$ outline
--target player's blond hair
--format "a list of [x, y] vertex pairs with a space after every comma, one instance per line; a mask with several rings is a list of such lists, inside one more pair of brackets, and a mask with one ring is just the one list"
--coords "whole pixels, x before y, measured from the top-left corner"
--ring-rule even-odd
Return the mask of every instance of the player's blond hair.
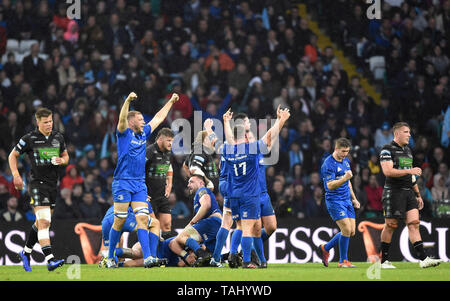
[[138, 115], [142, 115], [142, 113], [138, 111], [129, 111], [127, 117], [127, 121], [129, 121], [133, 118]]

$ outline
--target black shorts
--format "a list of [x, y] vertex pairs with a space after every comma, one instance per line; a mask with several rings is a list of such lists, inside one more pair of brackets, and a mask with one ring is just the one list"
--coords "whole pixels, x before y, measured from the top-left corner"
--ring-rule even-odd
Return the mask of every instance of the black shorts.
[[417, 200], [415, 194], [412, 190], [395, 189], [389, 188], [384, 188], [382, 196], [383, 209], [385, 218], [389, 218], [404, 219], [406, 216], [406, 212], [407, 212], [413, 209], [418, 209], [418, 205]]
[[156, 216], [158, 213], [171, 214], [170, 204], [169, 203], [168, 199], [164, 196], [159, 196], [157, 197], [152, 197], [150, 202], [153, 210], [155, 213]]
[[57, 195], [57, 184], [52, 185], [38, 180], [34, 180], [30, 182], [29, 190], [30, 198], [30, 205], [34, 207], [39, 206], [50, 206], [51, 209], [54, 209], [55, 207]]

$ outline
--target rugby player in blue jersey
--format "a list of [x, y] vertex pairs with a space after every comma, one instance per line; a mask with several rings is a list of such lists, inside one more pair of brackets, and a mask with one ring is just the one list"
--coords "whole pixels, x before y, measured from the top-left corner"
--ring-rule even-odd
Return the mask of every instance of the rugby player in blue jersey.
[[[99, 263], [99, 267], [106, 267], [106, 259], [108, 258], [109, 240], [109, 236], [114, 220], [114, 206], [111, 206], [106, 213], [102, 221], [102, 236], [103, 244], [107, 249], [102, 251], [102, 258]], [[128, 209], [128, 215], [126, 219], [122, 228], [121, 233], [126, 232], [133, 232], [137, 230], [137, 225], [136, 218], [133, 211], [130, 206]], [[149, 237], [149, 241], [154, 236], [158, 237], [160, 232], [160, 226], [159, 222], [155, 217], [151, 207], [151, 205], [149, 209], [150, 213], [150, 218], [148, 223]], [[153, 242], [150, 246], [150, 252], [152, 257], [162, 258], [157, 255], [157, 244]], [[121, 258], [121, 249], [116, 247], [115, 257]], [[105, 254], [103, 252], [107, 253]]]
[[345, 138], [338, 138], [335, 143], [335, 148], [332, 154], [326, 158], [321, 168], [321, 174], [325, 189], [325, 200], [328, 211], [331, 217], [337, 224], [340, 230], [328, 243], [320, 246], [319, 250], [319, 254], [325, 267], [328, 267], [329, 250], [339, 244], [340, 258], [338, 267], [355, 267], [348, 259], [348, 247], [350, 237], [355, 235], [355, 213], [354, 208], [358, 209], [360, 205], [353, 191], [350, 180], [353, 175], [350, 166], [350, 162], [347, 156], [351, 148], [351, 142]]
[[[184, 229], [173, 241], [170, 245], [171, 250], [180, 257], [185, 258], [189, 255], [184, 249], [185, 246], [194, 251], [197, 257], [196, 266], [202, 266], [209, 262], [215, 247], [215, 243], [217, 233], [221, 225], [222, 219], [222, 213], [212, 191], [206, 187], [206, 181], [203, 176], [193, 174], [188, 181], [188, 190], [191, 195], [194, 195], [194, 216], [189, 223]], [[208, 250], [204, 250], [200, 245], [200, 242], [204, 244]]]
[[114, 253], [116, 246], [120, 239], [121, 231], [124, 223], [128, 215], [128, 207], [131, 206], [136, 217], [137, 225], [137, 233], [138, 239], [142, 247], [144, 258], [144, 267], [152, 267], [158, 265], [158, 261], [156, 257], [151, 256], [150, 245], [158, 242], [158, 238], [152, 237], [153, 242], [149, 241], [148, 225], [149, 219], [149, 208], [150, 204], [147, 200], [147, 188], [145, 184], [145, 170], [146, 142], [150, 138], [152, 131], [160, 125], [165, 119], [173, 104], [179, 99], [178, 95], [174, 93], [170, 99], [149, 123], [145, 124], [143, 116], [140, 112], [134, 111], [129, 111], [130, 103], [138, 97], [135, 93], [131, 92], [126, 99], [121, 109], [117, 129], [117, 144], [118, 160], [113, 177], [112, 190], [114, 205], [114, 222], [109, 235], [110, 244], [106, 264], [107, 269], [116, 267], [116, 263], [114, 259]]
[[277, 137], [280, 129], [280, 123], [284, 123], [289, 118], [290, 114], [288, 109], [284, 109], [280, 111], [280, 117], [262, 139], [252, 143], [248, 143], [244, 124], [237, 124], [232, 131], [229, 118], [224, 119], [225, 136], [230, 145], [223, 148], [223, 156], [229, 166], [228, 173], [228, 195], [231, 201], [232, 215], [238, 214], [241, 220], [242, 232], [241, 246], [243, 251], [243, 268], [258, 268], [255, 264], [251, 263], [251, 248], [255, 240], [255, 246], [256, 252], [263, 255], [262, 246], [261, 233], [261, 203], [260, 199], [261, 193], [261, 187], [259, 183], [259, 165], [260, 155], [270, 150], [273, 145], [274, 138]]
[[[221, 255], [222, 250], [234, 220], [236, 220], [236, 229], [233, 233], [231, 246], [229, 256], [229, 262], [235, 263], [229, 266], [232, 267], [238, 267], [237, 258], [237, 251], [242, 235], [242, 231], [240, 223], [240, 220], [236, 214], [233, 219], [231, 212], [231, 205], [228, 196], [227, 173], [227, 165], [223, 156], [221, 155], [219, 179], [219, 191], [224, 199], [222, 224], [216, 235], [216, 243], [213, 255], [210, 261], [210, 266], [215, 267], [223, 267], [221, 260], [222, 256]], [[213, 122], [210, 118], [204, 121], [204, 127], [208, 136], [208, 138], [220, 154], [224, 145], [218, 142], [216, 135], [212, 129]], [[233, 117], [229, 109], [223, 116], [224, 120], [228, 116]]]

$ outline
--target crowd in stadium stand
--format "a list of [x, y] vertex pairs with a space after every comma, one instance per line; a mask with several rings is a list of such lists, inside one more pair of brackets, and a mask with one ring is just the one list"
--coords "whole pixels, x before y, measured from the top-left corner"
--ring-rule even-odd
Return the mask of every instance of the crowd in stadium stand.
[[[350, 156], [354, 173], [353, 188], [363, 208], [357, 212], [360, 217], [382, 217], [381, 193], [384, 180], [378, 158], [379, 149], [394, 138], [389, 128], [397, 121], [408, 121], [412, 128], [411, 146], [414, 152], [414, 165], [423, 168], [423, 175], [417, 180], [426, 206], [421, 215], [432, 217], [433, 201], [448, 198], [450, 179], [448, 166], [450, 125], [449, 92], [449, 25], [450, 1], [383, 1], [383, 20], [367, 20], [365, 1], [334, 0], [312, 1], [263, 1], [175, 0], [153, 1], [123, 0], [81, 1], [81, 20], [67, 19], [67, 5], [56, 1], [2, 0], [0, 8], [0, 54], [2, 58], [0, 74], [0, 219], [11, 221], [24, 219], [33, 220], [27, 192], [15, 191], [7, 160], [8, 155], [20, 138], [35, 126], [33, 112], [42, 105], [53, 110], [54, 128], [64, 134], [70, 159], [69, 165], [61, 169], [61, 182], [54, 218], [100, 218], [112, 204], [111, 183], [116, 160], [115, 130], [122, 101], [132, 90], [140, 97], [132, 106], [150, 119], [174, 91], [181, 96], [163, 126], [179, 117], [193, 121], [194, 110], [203, 110], [203, 116], [219, 118], [230, 105], [234, 112], [246, 112], [251, 119], [275, 118], [274, 112], [278, 105], [291, 108], [291, 117], [280, 133], [280, 161], [267, 169], [267, 182], [271, 199], [278, 217], [327, 217], [323, 187], [319, 172], [322, 161], [332, 152], [334, 139], [346, 136], [354, 145]], [[361, 86], [359, 76], [349, 77], [330, 46], [320, 49], [307, 19], [299, 17], [297, 2], [306, 2], [310, 13], [348, 56], [353, 58], [363, 75], [367, 70], [367, 59], [376, 55], [385, 57], [386, 65], [381, 101], [377, 105]], [[170, 198], [175, 219], [191, 215], [192, 202], [185, 189], [187, 182], [182, 168], [183, 156], [174, 156], [174, 188]], [[30, 167], [26, 159], [20, 159], [20, 171], [24, 176]], [[13, 48], [10, 39], [21, 44], [31, 40], [24, 52], [21, 47]]]

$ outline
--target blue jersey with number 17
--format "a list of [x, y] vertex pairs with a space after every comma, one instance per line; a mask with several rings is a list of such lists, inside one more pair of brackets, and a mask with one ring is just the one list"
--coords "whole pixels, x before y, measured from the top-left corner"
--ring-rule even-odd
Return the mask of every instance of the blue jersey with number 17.
[[229, 192], [228, 196], [232, 198], [249, 197], [255, 197], [261, 195], [261, 186], [259, 183], [259, 164], [260, 154], [268, 147], [260, 140], [250, 143], [245, 143], [224, 147], [223, 154], [224, 157], [228, 166], [228, 188]]

